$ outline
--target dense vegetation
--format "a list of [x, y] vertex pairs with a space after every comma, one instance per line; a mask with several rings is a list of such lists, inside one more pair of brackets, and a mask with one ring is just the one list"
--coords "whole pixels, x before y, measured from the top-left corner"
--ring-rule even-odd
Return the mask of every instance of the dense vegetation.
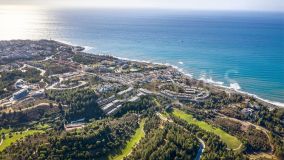
[[214, 90], [209, 90], [212, 91], [209, 99], [207, 99], [203, 102], [200, 102], [197, 106], [207, 109], [219, 109], [224, 106], [230, 104], [234, 103], [238, 103], [242, 101], [243, 99], [242, 95], [238, 94], [233, 94], [233, 93], [229, 96], [224, 92], [214, 92]]
[[220, 139], [229, 147], [227, 148], [233, 149], [237, 149], [242, 143], [236, 137], [231, 135], [217, 127], [215, 127], [212, 125], [204, 121], [200, 121], [193, 118], [193, 116], [189, 113], [187, 113], [183, 111], [178, 109], [174, 109], [174, 110], [172, 113], [173, 115], [182, 119], [191, 124], [196, 125], [202, 129], [206, 131], [214, 134], [220, 137]]
[[93, 118], [98, 118], [103, 116], [103, 113], [101, 109], [96, 102], [97, 98], [96, 92], [90, 89], [75, 89], [73, 90], [63, 90], [65, 91], [51, 90], [47, 91], [48, 98], [57, 102], [64, 105], [68, 105], [65, 108], [65, 119], [68, 121], [76, 120], [79, 119], [84, 118], [87, 120]]
[[251, 119], [249, 118], [247, 119], [263, 127], [269, 129], [267, 130], [271, 131], [275, 149], [275, 153], [280, 159], [284, 159], [284, 142], [283, 138], [284, 134], [284, 109], [282, 108], [272, 110], [274, 111], [269, 111], [267, 107], [261, 106], [259, 110], [255, 113], [255, 116]]
[[233, 135], [235, 135], [243, 141], [243, 145], [245, 146], [245, 151], [249, 153], [256, 152], [266, 152], [270, 150], [271, 149], [270, 147], [269, 140], [266, 134], [262, 131], [257, 129], [253, 126], [243, 126], [240, 123], [224, 119], [219, 119], [215, 121], [215, 124], [219, 125], [222, 129], [229, 133]]
[[247, 158], [242, 155], [242, 154], [235, 153], [234, 151], [230, 150], [228, 150], [226, 145], [221, 141], [219, 137], [212, 133], [207, 132], [201, 129], [197, 126], [195, 125], [189, 124], [185, 121], [172, 115], [171, 117], [173, 120], [173, 121], [187, 129], [187, 130], [193, 134], [194, 134], [205, 142], [206, 146], [206, 149], [203, 155], [202, 154], [203, 159], [212, 159], [217, 160], [221, 159], [238, 160], [242, 160]]
[[154, 98], [150, 96], [141, 96], [140, 100], [136, 102], [128, 102], [124, 104], [121, 110], [116, 113], [116, 116], [120, 116], [128, 112], [142, 113], [142, 112], [146, 110], [152, 106], [154, 106], [154, 101], [153, 103]]
[[100, 56], [91, 54], [83, 53], [78, 53], [76, 54], [72, 57], [72, 59], [75, 63], [76, 62], [87, 65], [92, 64], [93, 64], [103, 61], [101, 60], [106, 60], [106, 59], [110, 60], [114, 60], [115, 58], [108, 56]]
[[275, 148], [275, 154], [282, 159], [284, 158], [284, 143], [283, 139], [284, 133], [284, 109], [282, 108], [278, 108], [271, 111], [266, 107], [260, 105], [258, 109], [254, 111], [253, 116], [245, 116], [241, 113], [239, 108], [230, 108], [224, 109], [223, 108], [222, 113], [230, 117], [233, 117], [238, 119], [245, 120], [249, 121], [265, 128], [271, 131], [271, 135], [273, 139], [273, 144]]
[[[169, 114], [174, 123], [170, 122], [164, 122], [156, 115], [156, 111], [160, 110], [170, 102], [151, 96], [142, 96], [138, 102], [125, 103], [123, 107], [115, 116], [116, 119], [105, 118], [103, 113], [96, 103], [97, 97], [95, 90], [86, 89], [60, 90], [50, 90], [46, 91], [49, 100], [57, 102], [58, 106], [41, 107], [21, 112], [14, 112], [1, 114], [0, 126], [14, 125], [18, 125], [23, 122], [38, 121], [48, 117], [59, 117], [55, 124], [59, 129], [55, 128], [48, 133], [33, 135], [29, 136], [24, 140], [9, 147], [0, 155], [0, 159], [95, 159], [106, 159], [110, 156], [118, 155], [134, 133], [138, 126], [138, 116], [129, 112], [135, 113], [147, 117], [144, 129], [146, 135], [133, 150], [127, 159], [195, 159], [199, 145], [197, 138], [202, 139], [206, 145], [206, 150], [202, 155], [202, 159], [246, 159], [243, 153], [262, 152], [266, 152], [271, 149], [266, 135], [262, 132], [253, 127], [249, 127], [244, 131], [240, 124], [227, 121], [212, 121], [225, 131], [239, 138], [243, 142], [243, 146], [236, 152], [228, 149], [226, 144], [216, 135], [205, 131], [196, 125], [188, 124], [187, 122]], [[256, 115], [262, 117], [258, 124], [274, 131], [272, 135], [275, 152], [279, 157], [283, 154], [283, 147], [281, 121], [283, 114], [282, 110], [275, 110], [271, 112], [261, 108]], [[62, 130], [66, 119], [68, 122], [82, 118], [86, 118], [90, 122], [87, 127], [76, 131], [67, 132]], [[198, 120], [212, 119], [216, 118], [213, 112], [204, 112], [196, 107], [190, 107], [189, 111], [193, 113]], [[278, 128], [270, 127], [269, 120]], [[97, 119], [104, 118], [106, 119], [93, 121], [93, 118]], [[255, 122], [252, 117], [250, 121]]]
[[[185, 130], [181, 127], [175, 124], [171, 123], [167, 123], [163, 128], [152, 128], [150, 131], [148, 127], [148, 134], [139, 144], [133, 151], [133, 153], [125, 159], [134, 159], [132, 160], [138, 159], [153, 160], [162, 159], [160, 160], [169, 159], [194, 159], [196, 155], [199, 148], [199, 143], [195, 136], [191, 133]], [[146, 125], [154, 126], [160, 121], [156, 118], [154, 118], [146, 122]], [[152, 123], [148, 124], [147, 123]]]
[[133, 114], [129, 114], [117, 120], [107, 120], [92, 122], [91, 124], [80, 130], [68, 132], [53, 132], [47, 133], [43, 135], [37, 135], [31, 136], [22, 141], [16, 145], [13, 145], [5, 150], [0, 157], [0, 158], [17, 160], [22, 159], [41, 159], [39, 160], [51, 159], [107, 159], [108, 156], [114, 154], [124, 147], [126, 143], [134, 133], [138, 126], [138, 116]]
[[95, 59], [94, 59], [90, 56], [88, 56], [80, 54], [75, 54], [72, 58], [72, 60], [79, 63], [84, 64], [86, 65], [95, 63]]
[[139, 128], [136, 129], [135, 133], [127, 143], [125, 148], [115, 156], [110, 158], [114, 160], [119, 160], [123, 159], [123, 158], [128, 156], [132, 151], [133, 147], [134, 149], [135, 147], [145, 135], [144, 129], [145, 119], [142, 119], [139, 124]]
[[15, 132], [9, 132], [9, 134], [2, 134], [2, 137], [3, 141], [0, 147], [0, 152], [4, 150], [7, 147], [19, 140], [27, 136], [40, 133], [43, 133], [43, 131], [39, 130], [25, 130], [27, 131]]
[[0, 113], [0, 127], [6, 127], [10, 126], [17, 127], [29, 122], [35, 121], [39, 121], [42, 119], [47, 119], [45, 120], [52, 119], [53, 119], [59, 116], [60, 109], [58, 107], [50, 105], [43, 105], [41, 106], [23, 111], [19, 112], [11, 112], [7, 113], [5, 112]]

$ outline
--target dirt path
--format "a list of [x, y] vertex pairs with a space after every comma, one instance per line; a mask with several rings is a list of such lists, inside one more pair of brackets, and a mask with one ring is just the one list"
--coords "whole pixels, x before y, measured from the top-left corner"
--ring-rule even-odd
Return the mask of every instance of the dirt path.
[[218, 113], [221, 117], [219, 118], [224, 118], [229, 119], [233, 121], [241, 123], [243, 125], [247, 126], [251, 125], [255, 127], [256, 129], [260, 130], [264, 133], [265, 133], [269, 140], [270, 146], [271, 146], [271, 150], [270, 153], [272, 154], [274, 150], [274, 145], [272, 143], [272, 139], [270, 135], [270, 131], [260, 126], [259, 126], [247, 121], [243, 121], [235, 118], [229, 117], [220, 113]]
[[239, 145], [240, 146], [232, 150], [236, 151], [239, 150], [242, 146], [243, 144], [242, 143]]
[[[41, 103], [37, 104], [33, 106], [21, 109], [22, 110], [19, 109], [13, 110], [11, 111], [17, 112], [21, 112], [32, 109], [36, 108], [40, 106], [49, 106], [50, 104], [51, 103]], [[54, 103], [52, 103], [53, 106], [58, 106], [58, 104]], [[7, 110], [6, 112], [8, 112]]]
[[249, 159], [252, 160], [268, 159], [271, 160], [278, 160], [275, 156], [270, 154], [261, 152], [262, 153], [253, 154], [249, 155]]
[[273, 151], [274, 153], [274, 146], [272, 142], [273, 141], [271, 135], [270, 137], [271, 132], [265, 128], [252, 123], [247, 121], [243, 121], [235, 118], [229, 117], [220, 113], [216, 113], [222, 117], [219, 118], [224, 118], [237, 122], [241, 123], [242, 125], [249, 126], [249, 125], [253, 126], [257, 129], [263, 131], [261, 132], [265, 133], [268, 138], [271, 149], [269, 152], [270, 153], [260, 153], [252, 155], [252, 159], [255, 159], [255, 157], [259, 157], [257, 158], [264, 157], [270, 157], [270, 159], [278, 159], [274, 156]]

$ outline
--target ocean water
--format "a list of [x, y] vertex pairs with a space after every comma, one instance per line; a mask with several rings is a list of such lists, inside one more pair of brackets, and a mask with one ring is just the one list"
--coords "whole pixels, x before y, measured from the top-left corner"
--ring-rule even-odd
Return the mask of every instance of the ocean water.
[[284, 103], [284, 13], [238, 12], [196, 11], [134, 10], [86, 9], [51, 10], [34, 8], [30, 9], [2, 8], [0, 11], [0, 39], [51, 39], [58, 40], [78, 45], [87, 46], [88, 52], [100, 54], [108, 54], [120, 57], [138, 60], [144, 60], [152, 62], [165, 63], [179, 67], [182, 71], [189, 74], [195, 78], [222, 85], [250, 93], [271, 101]]

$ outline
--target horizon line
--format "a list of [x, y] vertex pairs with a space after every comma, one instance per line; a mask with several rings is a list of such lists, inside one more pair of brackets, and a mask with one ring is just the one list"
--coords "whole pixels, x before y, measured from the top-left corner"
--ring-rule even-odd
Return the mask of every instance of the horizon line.
[[12, 8], [17, 7], [15, 8], [22, 7], [28, 9], [28, 8], [50, 9], [104, 9], [127, 10], [155, 10], [174, 11], [184, 11], [188, 12], [193, 11], [198, 11], [217, 12], [257, 12], [276, 13], [284, 13], [284, 10], [270, 10], [252, 9], [253, 10], [245, 9], [212, 9], [192, 8], [179, 8], [159, 7], [152, 7], [154, 6], [148, 7], [136, 7], [138, 6], [133, 7], [129, 7], [113, 6], [48, 6], [40, 5], [22, 4], [3, 4], [5, 5], [1, 5], [0, 8], [4, 7], [10, 7]]

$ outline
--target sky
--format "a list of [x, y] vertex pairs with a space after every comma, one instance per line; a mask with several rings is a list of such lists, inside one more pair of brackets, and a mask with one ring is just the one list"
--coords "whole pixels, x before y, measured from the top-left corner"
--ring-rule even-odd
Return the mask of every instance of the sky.
[[23, 5], [30, 6], [55, 7], [85, 7], [108, 8], [151, 8], [172, 9], [181, 9], [204, 10], [237, 10], [260, 11], [284, 11], [284, 0], [0, 0], [0, 5], [15, 5], [19, 6]]

